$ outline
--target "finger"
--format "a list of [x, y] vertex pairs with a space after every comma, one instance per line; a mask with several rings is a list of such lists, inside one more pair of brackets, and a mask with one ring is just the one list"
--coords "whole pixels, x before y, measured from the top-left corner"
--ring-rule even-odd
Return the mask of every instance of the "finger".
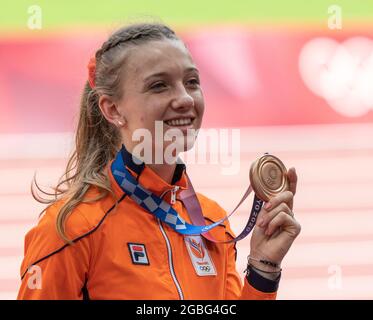
[[266, 210], [263, 210], [264, 212], [258, 220], [257, 225], [261, 227], [266, 227], [269, 222], [277, 215], [281, 212], [284, 212], [292, 216], [292, 213], [289, 207], [286, 203], [283, 202], [272, 210], [267, 212]]
[[267, 229], [265, 231], [265, 235], [270, 236], [275, 232], [278, 228], [287, 226], [295, 224], [295, 220], [288, 214], [285, 212], [281, 212], [273, 218], [268, 225]]
[[[295, 168], [291, 167], [293, 168], [290, 168], [287, 174], [289, 182], [289, 190], [295, 195], [297, 187], [297, 180], [298, 180]], [[292, 210], [293, 208], [293, 198], [289, 203], [289, 206]]]
[[264, 217], [266, 216], [268, 212], [263, 208], [262, 208], [259, 213], [257, 217], [256, 223], [255, 225], [261, 228], [262, 222], [264, 221]]
[[288, 225], [286, 224], [281, 227], [283, 231], [279, 233], [278, 237], [279, 241], [280, 242], [284, 243], [285, 241], [289, 239], [289, 237], [295, 239], [301, 232], [301, 226], [299, 222], [297, 220], [293, 219], [292, 218], [291, 224]]
[[290, 191], [284, 191], [269, 200], [264, 207], [264, 209], [268, 211], [271, 210], [279, 205], [279, 204], [284, 202], [288, 204], [291, 204], [293, 199], [293, 193]]
[[293, 167], [288, 170], [287, 175], [289, 182], [289, 188], [290, 190], [293, 194], [294, 196], [296, 193], [297, 185], [297, 181], [298, 179], [296, 171], [294, 167]]

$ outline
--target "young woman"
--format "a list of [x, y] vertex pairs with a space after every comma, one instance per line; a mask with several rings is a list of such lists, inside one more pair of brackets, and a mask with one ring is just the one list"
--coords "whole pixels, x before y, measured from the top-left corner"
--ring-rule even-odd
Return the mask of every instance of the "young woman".
[[[188, 129], [200, 129], [204, 110], [204, 101], [197, 68], [186, 47], [170, 28], [160, 24], [135, 24], [118, 30], [103, 44], [89, 64], [89, 76], [81, 100], [80, 115], [76, 137], [76, 149], [68, 163], [63, 181], [56, 186], [56, 198], [52, 199], [37, 226], [27, 233], [25, 240], [25, 255], [21, 268], [22, 283], [18, 295], [20, 299], [275, 299], [281, 272], [279, 265], [301, 229], [291, 210], [297, 179], [294, 168], [288, 171], [291, 192], [286, 191], [271, 199], [260, 212], [251, 240], [251, 252], [246, 276], [243, 285], [235, 267], [236, 250], [234, 243], [218, 243], [235, 238], [227, 220], [214, 228], [209, 232], [218, 242], [209, 241], [198, 235], [190, 236], [182, 234], [141, 205], [131, 194], [139, 186], [148, 193], [163, 200], [162, 205], [179, 215], [177, 219], [191, 224], [190, 216], [180, 198], [180, 193], [189, 187], [184, 164], [166, 159], [165, 154], [172, 141], [155, 139], [160, 124], [162, 130], [177, 129], [182, 132], [182, 142], [190, 142], [182, 151], [191, 147]], [[207, 225], [226, 217], [225, 211], [215, 202], [198, 193], [198, 200]], [[135, 151], [139, 141], [135, 138], [139, 130], [146, 130], [153, 139], [147, 143], [151, 161], [139, 161], [140, 153]], [[127, 171], [133, 179], [129, 186], [123, 177]], [[162, 161], [154, 161], [154, 156], [162, 150]]]

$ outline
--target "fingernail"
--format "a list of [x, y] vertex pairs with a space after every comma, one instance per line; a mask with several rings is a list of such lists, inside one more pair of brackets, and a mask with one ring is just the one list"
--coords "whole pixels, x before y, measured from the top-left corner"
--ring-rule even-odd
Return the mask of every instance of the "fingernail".
[[267, 210], [271, 208], [271, 204], [269, 201], [265, 206], [266, 211]]

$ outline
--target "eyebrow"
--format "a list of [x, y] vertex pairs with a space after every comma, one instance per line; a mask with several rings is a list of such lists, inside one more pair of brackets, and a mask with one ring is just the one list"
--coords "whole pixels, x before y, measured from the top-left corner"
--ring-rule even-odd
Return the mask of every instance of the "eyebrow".
[[[144, 82], [146, 82], [150, 79], [155, 77], [166, 76], [169, 74], [166, 72], [157, 72], [159, 73], [155, 73], [148, 76], [144, 79]], [[193, 67], [190, 67], [184, 70], [186, 71], [183, 72], [187, 73], [192, 71], [197, 72], [198, 75], [199, 73], [199, 72], [197, 68]]]

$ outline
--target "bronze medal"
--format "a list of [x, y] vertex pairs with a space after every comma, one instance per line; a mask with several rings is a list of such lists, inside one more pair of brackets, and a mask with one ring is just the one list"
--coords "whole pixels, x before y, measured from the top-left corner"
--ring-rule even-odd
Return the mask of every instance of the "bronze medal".
[[283, 163], [276, 157], [272, 155], [265, 154], [254, 162], [251, 166], [250, 171], [250, 182], [253, 189], [256, 195], [262, 200], [266, 202], [271, 198], [284, 191], [289, 190], [289, 184], [287, 176], [287, 170]]

